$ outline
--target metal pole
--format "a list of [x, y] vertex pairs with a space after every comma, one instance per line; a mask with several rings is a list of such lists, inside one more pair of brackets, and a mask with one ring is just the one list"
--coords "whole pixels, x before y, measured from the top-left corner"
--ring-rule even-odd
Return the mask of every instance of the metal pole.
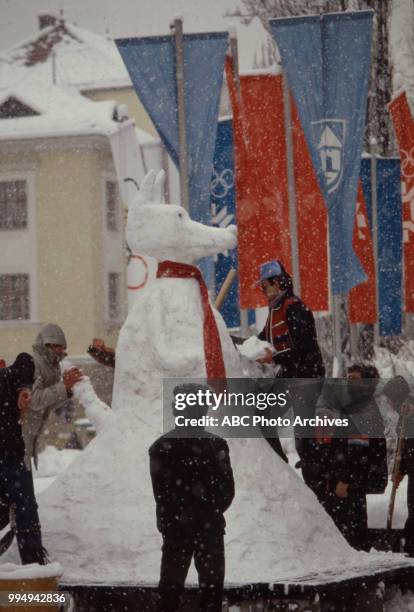
[[55, 86], [56, 84], [56, 54], [53, 50], [51, 57], [52, 75], [52, 82]]
[[[233, 76], [236, 86], [236, 90], [240, 111], [242, 113], [242, 108], [241, 91], [239, 71], [238, 52], [238, 42], [235, 30], [229, 30], [230, 38], [230, 50], [232, 58]], [[240, 333], [241, 337], [246, 338], [250, 335], [250, 332], [248, 322], [248, 310], [239, 307], [240, 315]]]
[[238, 54], [238, 42], [236, 32], [234, 28], [229, 29], [230, 45], [230, 49], [232, 60], [233, 72], [233, 76], [235, 81], [237, 94], [239, 98], [240, 103], [241, 92], [240, 83], [239, 69]]
[[333, 377], [342, 378], [344, 371], [344, 359], [342, 349], [341, 326], [341, 308], [343, 296], [339, 294], [337, 295], [332, 295], [333, 326], [334, 351], [334, 355], [336, 362], [336, 371], [333, 372]]
[[379, 345], [379, 289], [379, 281], [378, 250], [378, 221], [377, 198], [377, 141], [373, 136], [370, 141], [371, 165], [371, 196], [372, 218], [373, 256], [374, 254], [375, 280], [375, 295], [377, 311], [377, 321], [374, 325], [374, 348]]
[[297, 220], [295, 183], [294, 168], [293, 143], [292, 132], [291, 115], [290, 94], [286, 75], [283, 71], [282, 81], [283, 85], [284, 121], [287, 171], [288, 199], [291, 242], [293, 282], [294, 290], [296, 295], [300, 296], [301, 289], [300, 282], [299, 252], [298, 245]]
[[350, 346], [351, 356], [353, 361], [357, 362], [359, 361], [358, 340], [359, 332], [357, 323], [351, 323], [350, 326]]
[[160, 145], [161, 149], [161, 168], [165, 171], [164, 194], [165, 202], [170, 204], [170, 194], [169, 183], [170, 179], [169, 172], [169, 160], [167, 152], [165, 147], [162, 141]]
[[178, 115], [179, 143], [179, 164], [180, 184], [181, 202], [183, 206], [188, 212], [189, 208], [188, 169], [188, 155], [186, 133], [185, 110], [184, 79], [184, 54], [183, 31], [183, 22], [181, 18], [175, 18], [173, 24], [175, 42], [176, 60], [176, 79], [177, 93]]

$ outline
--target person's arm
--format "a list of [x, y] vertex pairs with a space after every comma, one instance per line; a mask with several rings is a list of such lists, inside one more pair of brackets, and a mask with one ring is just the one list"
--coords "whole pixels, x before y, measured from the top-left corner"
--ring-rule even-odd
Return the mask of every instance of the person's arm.
[[103, 340], [98, 338], [94, 338], [91, 345], [87, 349], [88, 354], [98, 363], [114, 368], [115, 368], [115, 351], [113, 348], [106, 346]]
[[168, 521], [171, 520], [171, 507], [173, 502], [171, 492], [171, 473], [169, 468], [168, 453], [157, 446], [153, 445], [149, 450], [149, 455], [150, 473], [154, 498], [156, 503], [157, 515], [157, 527], [161, 533], [168, 527]]
[[32, 400], [31, 389], [29, 388], [20, 388], [18, 391], [17, 402], [17, 406], [20, 411], [24, 411], [30, 408]]
[[216, 457], [218, 472], [219, 473], [217, 485], [218, 492], [217, 499], [221, 512], [224, 512], [228, 509], [232, 502], [235, 494], [234, 479], [230, 459], [228, 444], [223, 440], [216, 453]]
[[32, 400], [31, 409], [37, 411], [44, 410], [54, 405], [57, 405], [67, 400], [71, 395], [71, 390], [74, 385], [82, 379], [83, 373], [77, 368], [73, 367], [63, 373], [63, 379], [52, 385], [45, 386], [42, 378], [40, 375], [35, 381], [32, 391]]

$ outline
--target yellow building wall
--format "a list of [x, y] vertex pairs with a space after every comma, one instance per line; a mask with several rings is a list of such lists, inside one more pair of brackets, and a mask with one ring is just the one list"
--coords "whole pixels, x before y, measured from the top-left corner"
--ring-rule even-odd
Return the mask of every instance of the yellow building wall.
[[86, 349], [93, 337], [102, 337], [110, 345], [115, 345], [119, 327], [106, 320], [105, 272], [103, 251], [104, 223], [103, 174], [112, 168], [109, 147], [77, 147], [75, 138], [72, 147], [65, 146], [39, 147], [32, 153], [2, 154], [0, 147], [0, 171], [5, 167], [13, 167], [14, 171], [27, 166], [33, 167], [36, 209], [38, 296], [38, 322], [0, 322], [0, 356], [11, 361], [19, 351], [30, 351], [35, 337], [42, 325], [52, 322], [61, 326], [66, 336], [69, 356], [85, 354]]
[[135, 119], [136, 125], [138, 127], [150, 134], [158, 138], [157, 132], [151, 120], [132, 87], [130, 88], [109, 89], [93, 91], [87, 91], [81, 92], [86, 96], [93, 101], [114, 100], [119, 104], [126, 104], [128, 108], [129, 116]]

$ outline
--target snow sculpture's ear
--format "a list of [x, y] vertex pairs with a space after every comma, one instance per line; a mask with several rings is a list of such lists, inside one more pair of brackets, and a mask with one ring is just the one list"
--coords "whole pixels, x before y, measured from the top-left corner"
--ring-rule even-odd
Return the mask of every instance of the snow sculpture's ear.
[[140, 184], [139, 191], [135, 200], [136, 204], [147, 204], [153, 202], [154, 183], [155, 181], [156, 175], [154, 170], [150, 170], [143, 179]]
[[154, 185], [153, 200], [154, 203], [164, 203], [165, 199], [164, 194], [165, 172], [164, 170], [160, 170], [157, 175], [155, 181]]

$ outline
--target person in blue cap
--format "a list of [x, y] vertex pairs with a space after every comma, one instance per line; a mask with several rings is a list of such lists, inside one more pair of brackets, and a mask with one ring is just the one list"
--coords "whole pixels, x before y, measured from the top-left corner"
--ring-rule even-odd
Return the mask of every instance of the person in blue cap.
[[[265, 326], [258, 336], [261, 340], [267, 341], [272, 348], [266, 348], [266, 355], [257, 361], [278, 366], [274, 376], [278, 378], [314, 379], [310, 382], [302, 380], [290, 388], [295, 415], [304, 418], [314, 417], [316, 403], [322, 388], [325, 369], [321, 352], [318, 344], [315, 323], [312, 311], [294, 294], [292, 279], [279, 260], [272, 260], [260, 265], [260, 278], [258, 282], [268, 301], [269, 312]], [[311, 468], [315, 431], [308, 427], [295, 428], [295, 441], [304, 480], [309, 487], [313, 489], [313, 478]], [[267, 438], [269, 443], [282, 458], [277, 438]]]
[[264, 328], [259, 335], [259, 339], [269, 342], [273, 350], [267, 348], [265, 357], [259, 360], [264, 363], [271, 363], [280, 366], [276, 377], [285, 378], [315, 378], [324, 377], [325, 370], [321, 352], [318, 344], [314, 318], [311, 311], [293, 292], [293, 285], [291, 277], [287, 272], [279, 260], [272, 260], [261, 265], [259, 283], [268, 301], [269, 307], [269, 314]]

